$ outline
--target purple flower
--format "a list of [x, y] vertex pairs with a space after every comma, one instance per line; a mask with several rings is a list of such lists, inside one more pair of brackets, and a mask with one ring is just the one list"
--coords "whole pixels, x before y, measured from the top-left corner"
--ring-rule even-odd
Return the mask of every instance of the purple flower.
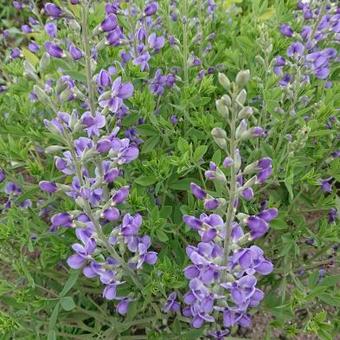
[[22, 191], [22, 190], [16, 183], [12, 182], [8, 182], [5, 187], [5, 192], [7, 195], [11, 195], [16, 196], [21, 195]]
[[46, 181], [42, 181], [38, 183], [41, 190], [50, 193], [52, 193], [57, 191], [57, 185], [53, 182]]
[[128, 311], [128, 309], [129, 303], [132, 301], [128, 298], [124, 298], [117, 304], [116, 309], [116, 311], [121, 315], [126, 315]]
[[52, 3], [46, 3], [44, 7], [44, 9], [47, 15], [52, 17], [54, 18], [58, 18], [62, 16], [63, 14], [63, 13], [62, 9], [58, 6]]
[[72, 245], [72, 247], [76, 254], [70, 256], [67, 260], [68, 265], [73, 269], [78, 269], [84, 266], [87, 262], [88, 261], [92, 259], [92, 256], [91, 256], [94, 252], [96, 248], [96, 243], [94, 239], [90, 238], [82, 245], [78, 243]]
[[303, 44], [299, 42], [294, 42], [288, 47], [287, 51], [287, 55], [290, 57], [292, 57], [297, 58], [302, 56], [304, 52], [305, 48]]
[[309, 26], [303, 26], [303, 27], [300, 34], [303, 40], [307, 40], [310, 39], [312, 31], [312, 28]]
[[210, 198], [212, 199], [205, 199], [204, 202], [204, 208], [207, 210], [213, 210], [217, 209], [220, 205], [221, 204], [220, 200], [219, 200], [215, 198]]
[[294, 32], [293, 31], [291, 27], [287, 24], [283, 24], [280, 26], [280, 30], [281, 34], [287, 37], [292, 37]]
[[158, 3], [155, 1], [148, 3], [145, 8], [144, 11], [144, 12], [146, 16], [151, 16], [155, 14], [157, 12], [158, 8]]
[[280, 85], [284, 87], [286, 87], [290, 82], [291, 84], [292, 79], [293, 79], [291, 75], [287, 73], [287, 74], [284, 75], [279, 82]]
[[328, 223], [334, 223], [336, 221], [337, 217], [337, 209], [335, 208], [331, 208], [330, 210], [329, 208], [328, 215]]
[[108, 34], [106, 37], [106, 38], [108, 42], [111, 46], [117, 46], [119, 45], [121, 40], [124, 36], [118, 25], [115, 29], [108, 33]]
[[254, 195], [253, 189], [249, 187], [250, 188], [246, 188], [241, 191], [241, 195], [245, 200], [249, 201], [253, 199]]
[[33, 41], [31, 41], [28, 46], [29, 50], [34, 53], [38, 52], [40, 48], [38, 44], [37, 44]]
[[83, 124], [84, 124], [86, 128], [84, 129], [87, 131], [88, 137], [99, 136], [100, 134], [100, 129], [101, 129], [105, 126], [106, 122], [105, 116], [102, 115], [98, 112], [95, 113], [97, 114], [93, 117], [89, 111], [87, 111], [82, 115], [81, 120]]
[[26, 34], [31, 33], [32, 31], [32, 29], [29, 25], [25, 24], [26, 25], [22, 25], [21, 28], [22, 32]]
[[194, 183], [191, 183], [190, 185], [192, 193], [197, 199], [202, 200], [206, 198], [207, 194], [203, 189]]
[[236, 324], [238, 324], [243, 327], [250, 327], [251, 323], [250, 315], [242, 312], [234, 311], [231, 309], [226, 309], [223, 314], [224, 326], [227, 327], [231, 327]]
[[61, 47], [60, 47], [56, 44], [48, 41], [48, 42], [45, 43], [45, 48], [48, 54], [53, 57], [57, 58], [61, 58], [65, 56], [65, 55]]
[[152, 265], [156, 263], [157, 261], [157, 253], [153, 251], [148, 251], [148, 249], [151, 245], [151, 240], [149, 236], [143, 236], [140, 240], [137, 247], [138, 259], [136, 266], [137, 270], [138, 269], [142, 266], [144, 262], [149, 264]]
[[274, 219], [278, 216], [278, 210], [275, 208], [271, 208], [263, 210], [262, 211], [256, 215], [267, 222], [269, 222]]
[[102, 88], [110, 86], [112, 83], [111, 77], [109, 73], [109, 72], [105, 71], [107, 70], [102, 69], [98, 74], [96, 80], [98, 87], [102, 87]]
[[113, 195], [112, 200], [112, 206], [119, 204], [120, 204], [125, 201], [129, 194], [129, 186], [126, 186], [122, 187]]
[[4, 170], [0, 168], [0, 183], [1, 183], [5, 180], [6, 176], [6, 175]]
[[168, 297], [166, 302], [163, 308], [163, 311], [166, 313], [172, 312], [176, 312], [180, 311], [180, 304], [176, 301], [177, 297], [177, 296], [176, 292], [172, 292]]
[[234, 163], [233, 159], [230, 157], [226, 157], [223, 162], [223, 166], [224, 168], [228, 168], [232, 166]]
[[121, 77], [118, 77], [113, 83], [112, 85], [111, 92], [107, 93], [107, 92], [103, 93], [99, 98], [99, 105], [104, 108], [108, 108], [111, 112], [116, 113], [117, 113], [120, 108], [124, 105], [123, 100], [128, 98], [132, 96], [133, 94], [134, 89], [132, 84], [130, 83], [122, 83], [121, 81]]
[[148, 38], [148, 43], [150, 47], [151, 48], [155, 50], [155, 51], [159, 51], [163, 47], [165, 43], [165, 39], [163, 36], [157, 37], [156, 32], [155, 34], [154, 32], [150, 34]]
[[57, 229], [59, 227], [72, 227], [73, 225], [73, 219], [71, 215], [67, 213], [60, 213], [53, 216], [52, 216], [51, 220], [52, 224], [51, 229], [53, 231]]
[[57, 28], [56, 24], [52, 22], [49, 22], [45, 24], [44, 29], [45, 27], [45, 31], [51, 38], [55, 38], [57, 35]]
[[261, 218], [257, 216], [249, 216], [247, 220], [247, 226], [249, 227], [251, 236], [253, 240], [260, 238], [268, 231], [269, 227], [267, 222]]
[[102, 22], [100, 26], [102, 31], [107, 32], [113, 31], [118, 25], [118, 23], [116, 15], [112, 14], [109, 14]]
[[138, 158], [139, 152], [138, 148], [134, 145], [130, 145], [130, 141], [126, 138], [122, 139], [114, 138], [112, 141], [112, 146], [109, 154], [112, 160], [114, 160], [118, 162], [118, 164], [125, 164], [129, 163], [137, 158]]
[[172, 115], [170, 118], [170, 122], [174, 125], [176, 125], [178, 123], [178, 119], [176, 115]]
[[204, 214], [201, 214], [199, 219], [192, 216], [186, 215], [183, 216], [183, 221], [190, 227], [195, 230], [198, 230], [199, 233], [203, 242], [209, 242], [215, 238], [219, 230], [221, 230], [224, 225], [224, 223], [222, 219], [219, 215], [215, 214], [208, 215]]
[[13, 1], [13, 3], [12, 3], [14, 8], [17, 10], [22, 10], [23, 8], [23, 4], [19, 1]]
[[330, 177], [326, 179], [320, 181], [322, 191], [325, 192], [331, 193], [332, 191], [332, 187], [330, 182], [332, 178], [333, 177]]
[[270, 262], [264, 258], [262, 249], [256, 246], [250, 246], [252, 247], [240, 250], [233, 255], [232, 260], [232, 264], [234, 268], [238, 264], [247, 274], [252, 275], [256, 273], [260, 273], [262, 275], [266, 275], [270, 274], [273, 270], [273, 266], [271, 262]]
[[68, 51], [70, 54], [73, 60], [78, 60], [82, 58], [83, 56], [83, 52], [73, 44], [70, 44], [68, 50]]
[[110, 221], [115, 221], [119, 219], [120, 217], [120, 212], [117, 208], [113, 207], [112, 207], [105, 209], [102, 214], [102, 217], [107, 220]]
[[143, 71], [147, 71], [149, 69], [149, 65], [148, 63], [150, 59], [151, 58], [149, 53], [147, 52], [145, 52], [141, 54], [134, 59], [133, 62], [134, 65], [139, 65], [142, 72]]
[[255, 276], [251, 275], [245, 275], [238, 280], [233, 282], [230, 287], [231, 297], [234, 303], [241, 306], [247, 304], [251, 297], [255, 292], [255, 286], [257, 282]]
[[19, 48], [14, 48], [13, 50], [12, 48], [10, 55], [12, 59], [15, 59], [21, 57], [21, 52]]

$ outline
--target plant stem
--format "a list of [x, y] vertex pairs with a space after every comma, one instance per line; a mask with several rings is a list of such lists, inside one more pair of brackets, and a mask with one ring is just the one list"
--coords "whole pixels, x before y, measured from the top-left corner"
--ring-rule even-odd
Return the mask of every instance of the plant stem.
[[91, 53], [89, 44], [88, 21], [88, 16], [90, 3], [89, 2], [85, 4], [84, 4], [82, 8], [82, 33], [83, 47], [85, 55], [84, 56], [85, 60], [86, 76], [87, 87], [89, 99], [89, 103], [91, 114], [94, 115], [95, 113], [95, 99], [94, 90], [92, 82], [91, 59]]
[[188, 16], [188, 7], [187, 0], [183, 0], [183, 15], [182, 19], [183, 31], [183, 44], [182, 42], [183, 50], [183, 68], [185, 84], [188, 85], [189, 80], [188, 67], [189, 50], [188, 41], [188, 28], [187, 24]]
[[[232, 228], [231, 224], [234, 218], [235, 214], [235, 207], [234, 207], [237, 191], [237, 180], [236, 182], [237, 171], [235, 162], [236, 158], [236, 148], [237, 144], [235, 132], [236, 128], [236, 116], [237, 112], [236, 107], [237, 104], [234, 103], [232, 109], [231, 112], [230, 126], [229, 155], [234, 161], [231, 167], [230, 181], [229, 192], [229, 203], [228, 208], [226, 214], [226, 221], [225, 223], [226, 233], [224, 241], [224, 255], [223, 257], [224, 261], [224, 265], [228, 265], [228, 257], [230, 249], [230, 245]], [[233, 103], [236, 95], [237, 95], [237, 90], [236, 88], [232, 97]]]

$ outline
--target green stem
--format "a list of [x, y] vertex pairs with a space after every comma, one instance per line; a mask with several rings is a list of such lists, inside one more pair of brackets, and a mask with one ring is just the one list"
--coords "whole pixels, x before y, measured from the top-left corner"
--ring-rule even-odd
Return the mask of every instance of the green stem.
[[186, 85], [188, 85], [189, 80], [188, 67], [189, 51], [188, 40], [188, 28], [187, 24], [188, 16], [188, 5], [187, 0], [183, 0], [183, 14], [182, 18], [183, 32], [183, 64], [184, 80]]
[[[236, 179], [237, 175], [237, 170], [235, 166], [237, 141], [235, 133], [236, 127], [236, 117], [237, 111], [235, 106], [232, 107], [231, 114], [230, 126], [229, 155], [235, 161], [231, 167], [230, 181], [229, 192], [229, 203], [228, 208], [226, 214], [226, 221], [225, 223], [226, 233], [224, 241], [224, 255], [223, 257], [224, 261], [224, 265], [228, 265], [228, 257], [230, 250], [230, 245], [232, 228], [231, 224], [235, 216], [235, 209], [234, 205], [237, 194], [237, 183]], [[233, 101], [238, 93], [236, 88], [233, 97]]]
[[91, 114], [94, 115], [95, 113], [95, 97], [94, 90], [92, 82], [91, 59], [91, 54], [89, 42], [88, 21], [88, 16], [90, 4], [90, 2], [88, 2], [82, 6], [82, 36], [85, 62], [86, 76], [87, 87], [89, 99], [89, 103]]

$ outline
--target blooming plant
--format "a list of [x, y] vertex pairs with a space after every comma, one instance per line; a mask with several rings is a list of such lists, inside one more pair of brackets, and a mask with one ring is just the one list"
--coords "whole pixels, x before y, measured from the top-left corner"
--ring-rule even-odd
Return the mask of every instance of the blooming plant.
[[330, 0], [275, 1], [151, 0], [85, 0], [51, 1], [20, 0], [3, 3], [0, 12], [0, 249], [1, 268], [0, 293], [0, 339], [166, 339], [296, 339], [310, 337], [328, 340], [336, 338], [339, 328], [336, 312], [339, 305], [337, 258], [339, 239], [339, 161], [338, 73], [339, 11], [337, 3]]
[[[263, 158], [246, 166], [242, 170], [242, 161], [239, 148], [249, 139], [263, 136], [265, 131], [260, 127], [248, 127], [248, 120], [253, 113], [252, 107], [244, 106], [246, 99], [246, 92], [244, 88], [248, 82], [250, 76], [248, 70], [238, 73], [233, 83], [223, 74], [219, 75], [220, 82], [228, 93], [216, 102], [218, 111], [224, 120], [228, 122], [229, 128], [229, 133], [220, 128], [213, 128], [212, 136], [219, 147], [227, 154], [222, 166], [230, 170], [230, 177], [229, 182], [224, 173], [215, 163], [211, 162], [210, 167], [205, 173], [206, 179], [221, 183], [224, 188], [222, 192], [223, 196], [228, 198], [228, 202], [223, 198], [214, 198], [196, 184], [192, 183], [191, 188], [193, 195], [198, 199], [204, 201], [204, 208], [209, 211], [214, 210], [218, 213], [207, 214], [203, 213], [199, 218], [188, 215], [183, 217], [185, 223], [200, 234], [201, 240], [197, 247], [188, 246], [186, 252], [193, 264], [185, 268], [185, 276], [190, 280], [189, 291], [184, 297], [184, 301], [189, 306], [183, 310], [184, 315], [192, 317], [192, 326], [199, 329], [205, 321], [218, 324], [219, 314], [222, 315], [224, 327], [229, 328], [236, 324], [249, 328], [251, 321], [247, 309], [258, 305], [263, 298], [264, 294], [260, 289], [256, 288], [256, 273], [266, 275], [272, 272], [273, 268], [272, 263], [265, 259], [262, 249], [257, 246], [244, 247], [247, 243], [260, 238], [267, 233], [270, 221], [277, 217], [277, 209], [264, 207], [258, 214], [250, 215], [239, 212], [241, 201], [252, 201], [254, 197], [253, 187], [264, 183], [271, 174], [272, 170], [272, 160], [268, 158]], [[217, 326], [215, 333], [226, 332]], [[257, 174], [248, 179], [245, 178], [254, 172]], [[249, 232], [243, 233], [246, 226]]]

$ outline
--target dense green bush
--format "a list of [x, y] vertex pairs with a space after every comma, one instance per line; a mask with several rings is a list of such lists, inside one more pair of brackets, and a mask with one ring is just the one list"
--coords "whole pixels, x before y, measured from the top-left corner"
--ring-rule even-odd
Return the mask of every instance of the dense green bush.
[[[340, 176], [339, 143], [339, 94], [338, 73], [339, 11], [335, 2], [312, 0], [308, 2], [244, 0], [193, 0], [148, 2], [144, 1], [110, 1], [111, 7], [105, 7], [105, 1], [54, 1], [55, 5], [31, 1], [1, 2], [0, 75], [0, 241], [1, 269], [0, 290], [0, 339], [210, 339], [214, 331], [217, 339], [299, 339], [309, 335], [322, 339], [334, 339], [339, 332], [338, 309], [340, 302], [336, 252], [339, 242], [338, 214], [340, 203], [337, 193]], [[195, 232], [184, 216], [198, 216], [206, 210], [207, 199], [220, 198], [214, 211], [230, 223], [213, 228], [206, 220], [200, 228], [216, 229], [218, 235], [209, 240], [224, 248], [223, 267], [219, 268], [209, 289], [229, 280], [239, 282], [240, 266], [226, 269], [240, 247], [260, 246], [275, 268], [265, 276], [257, 276], [259, 289], [264, 292], [263, 302], [249, 310], [254, 323], [248, 328], [239, 320], [228, 324], [225, 314], [236, 302], [227, 289], [218, 288], [213, 315], [215, 320], [198, 326], [184, 310], [189, 281], [183, 271], [194, 261], [187, 246], [198, 244], [204, 236]], [[72, 245], [82, 239], [74, 232], [90, 224], [91, 239], [97, 243], [97, 250], [86, 258], [90, 263], [107, 263], [95, 273], [102, 280], [85, 277], [71, 262]], [[105, 218], [104, 214], [110, 206], [105, 199], [126, 214], [143, 216], [140, 235], [150, 235], [149, 259], [141, 250], [127, 250], [125, 243], [145, 242], [135, 236], [126, 236], [117, 222]], [[231, 240], [232, 221], [239, 221], [246, 233], [251, 227], [249, 216], [257, 218], [268, 208], [277, 208], [278, 214], [261, 238], [248, 233], [238, 242]], [[120, 169], [120, 178], [105, 182], [100, 162], [109, 160]], [[262, 182], [258, 160], [272, 159], [268, 175]], [[82, 151], [73, 144], [80, 136], [90, 138], [94, 144]], [[57, 162], [66, 150], [71, 151], [70, 173]], [[110, 271], [112, 257], [119, 262], [114, 278], [107, 282], [103, 271]], [[174, 291], [181, 307], [168, 311], [164, 306]], [[252, 178], [244, 168], [252, 163], [255, 177], [245, 186], [239, 177]], [[118, 282], [117, 294], [127, 300], [110, 299], [112, 281]], [[98, 152], [98, 142], [112, 142], [110, 153]], [[116, 198], [120, 188], [130, 186], [127, 200]], [[56, 38], [43, 26], [54, 22], [58, 27]], [[109, 87], [118, 77], [122, 77], [123, 90]], [[253, 188], [256, 196], [244, 199], [246, 186]], [[97, 116], [106, 121], [102, 125], [86, 120]], [[243, 167], [237, 167], [237, 146], [240, 150]], [[128, 147], [121, 147], [123, 137], [131, 140]], [[74, 113], [69, 121], [58, 112]], [[222, 164], [227, 156], [232, 158], [232, 165]], [[136, 261], [148, 262], [136, 271]], [[65, 212], [66, 222], [55, 222]], [[116, 126], [120, 128], [114, 137], [110, 135]], [[119, 39], [112, 33], [121, 28]], [[304, 26], [312, 27], [304, 37]], [[154, 31], [160, 40], [152, 41]], [[124, 262], [122, 258], [132, 263], [132, 269]], [[113, 99], [110, 103], [103, 104], [103, 99]], [[151, 59], [143, 63], [148, 52]], [[47, 40], [57, 45], [46, 46]], [[89, 218], [81, 220], [81, 212]], [[224, 320], [219, 310], [223, 306]], [[126, 312], [124, 302], [130, 303]]]

